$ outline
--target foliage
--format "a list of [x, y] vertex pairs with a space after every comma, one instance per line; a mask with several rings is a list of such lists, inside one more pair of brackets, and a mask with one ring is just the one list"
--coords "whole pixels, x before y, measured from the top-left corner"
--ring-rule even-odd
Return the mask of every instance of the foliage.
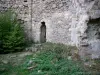
[[0, 49], [0, 53], [6, 53], [10, 52], [19, 51], [23, 49], [24, 48], [25, 40], [24, 36], [23, 29], [21, 26], [21, 24], [16, 17], [16, 14], [11, 11], [6, 11], [8, 12], [0, 13], [0, 40], [2, 44], [2, 49]]
[[[29, 59], [28, 57], [27, 60], [23, 65], [25, 67], [23, 68], [29, 71], [29, 74], [27, 75], [86, 75], [86, 73], [80, 62], [73, 61], [71, 58], [69, 59], [67, 54], [69, 54], [70, 50], [75, 49], [74, 47], [69, 46], [65, 46], [61, 44], [49, 44], [49, 47], [48, 45], [44, 45], [44, 49], [43, 47], [42, 50], [38, 52], [33, 56], [32, 55]], [[65, 54], [67, 55], [63, 55], [63, 53]]]
[[[97, 75], [95, 74], [89, 73], [89, 70], [88, 72], [85, 70], [81, 61], [74, 61], [71, 57], [69, 60], [69, 54], [71, 51], [72, 50], [76, 49], [75, 47], [67, 46], [61, 44], [57, 44], [45, 43], [47, 44], [42, 44], [40, 49], [42, 50], [40, 51], [39, 51], [34, 54], [24, 57], [23, 62], [16, 66], [12, 63], [7, 64], [9, 65], [5, 65], [8, 66], [5, 71], [0, 72], [0, 75]], [[18, 61], [17, 59], [16, 61]]]

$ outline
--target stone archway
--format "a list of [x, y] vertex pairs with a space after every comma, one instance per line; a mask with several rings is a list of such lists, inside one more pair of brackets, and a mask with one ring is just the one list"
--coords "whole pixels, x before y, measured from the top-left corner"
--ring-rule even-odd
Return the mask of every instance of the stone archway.
[[46, 42], [46, 27], [45, 22], [41, 22], [42, 26], [41, 24], [40, 31], [40, 42], [42, 43]]

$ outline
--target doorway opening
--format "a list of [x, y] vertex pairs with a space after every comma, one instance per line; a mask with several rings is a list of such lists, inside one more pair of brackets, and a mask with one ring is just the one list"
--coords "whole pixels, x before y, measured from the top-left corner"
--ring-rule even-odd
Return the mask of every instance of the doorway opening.
[[45, 22], [41, 22], [40, 33], [40, 41], [41, 43], [45, 43], [46, 41], [46, 27]]
[[[96, 18], [98, 19], [90, 19], [88, 23], [87, 33], [87, 37], [89, 45], [88, 48], [89, 46], [90, 52], [92, 54], [92, 58], [94, 58], [99, 55], [100, 55], [99, 51], [100, 53], [100, 18]], [[98, 53], [99, 53], [99, 54], [98, 55]]]

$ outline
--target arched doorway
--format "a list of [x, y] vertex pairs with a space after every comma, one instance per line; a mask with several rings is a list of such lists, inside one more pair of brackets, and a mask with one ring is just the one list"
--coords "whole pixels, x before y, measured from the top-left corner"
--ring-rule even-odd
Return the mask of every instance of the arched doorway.
[[41, 24], [40, 31], [40, 42], [42, 43], [46, 42], [46, 27], [45, 22], [41, 22], [42, 26]]

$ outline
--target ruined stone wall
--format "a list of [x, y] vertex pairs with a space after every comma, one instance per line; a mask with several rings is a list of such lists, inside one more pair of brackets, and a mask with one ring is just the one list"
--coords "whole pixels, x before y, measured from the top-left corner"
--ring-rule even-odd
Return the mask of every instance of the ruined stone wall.
[[46, 24], [47, 30], [47, 35], [46, 33], [47, 37], [47, 41], [52, 42], [68, 44], [73, 45], [79, 46], [81, 40], [80, 38], [83, 34], [85, 37], [84, 32], [87, 28], [87, 22], [85, 21], [89, 20], [89, 16], [87, 12], [92, 8], [93, 4], [93, 2], [88, 2], [84, 0], [33, 0], [32, 5], [33, 5], [32, 8], [32, 16], [33, 32], [33, 36], [35, 40], [35, 41], [39, 41], [40, 39], [40, 31], [41, 23], [43, 20]]
[[79, 46], [78, 47], [80, 51], [79, 52], [79, 53], [82, 58], [86, 57], [84, 58], [99, 58], [100, 56], [99, 43], [100, 45], [99, 41], [98, 36], [99, 38], [99, 33], [100, 19], [99, 20], [100, 16], [100, 5], [99, 7], [100, 3], [100, 0], [83, 0], [83, 6], [80, 7], [86, 12], [83, 14], [87, 16], [83, 16], [83, 22], [81, 18], [79, 22], [80, 23], [81, 21], [81, 24], [79, 24], [79, 27], [81, 27], [79, 31], [80, 31], [80, 35], [82, 36], [79, 36], [79, 41], [80, 39], [79, 43]]
[[[95, 19], [100, 17], [100, 1], [98, 0], [33, 0], [32, 7], [32, 15], [33, 37], [35, 40], [36, 41], [40, 41], [40, 33], [41, 22], [45, 22], [47, 29], [46, 37], [47, 41], [51, 42], [60, 43], [68, 44], [72, 45], [76, 45], [79, 49], [79, 53], [81, 57], [81, 58], [88, 57], [93, 57], [91, 58], [99, 57], [100, 53], [99, 52], [99, 43], [97, 38], [93, 38], [95, 39], [93, 42], [93, 39], [90, 40], [91, 35], [95, 32], [99, 32], [98, 31], [97, 27], [98, 28], [99, 23], [95, 24], [88, 23], [90, 22], [90, 19]], [[97, 30], [91, 30], [93, 27]], [[93, 26], [95, 25], [97, 25], [97, 26]], [[90, 26], [91, 24], [92, 26]], [[87, 31], [88, 29], [88, 33]], [[93, 36], [95, 36], [94, 34]]]
[[71, 44], [72, 43], [71, 40], [71, 33], [70, 29], [71, 27], [72, 17], [74, 16], [70, 10], [69, 12], [69, 6], [71, 5], [71, 1], [67, 0], [43, 0], [45, 1], [41, 0], [36, 0], [36, 1], [34, 0], [33, 3], [33, 8], [32, 12], [33, 10], [32, 14], [33, 12], [32, 16], [33, 30], [34, 33], [32, 34], [35, 36], [33, 36], [36, 41], [39, 41], [40, 39], [40, 32], [41, 22], [43, 22], [44, 21], [46, 25], [47, 31], [46, 38], [48, 42], [61, 43], [67, 44]]
[[[0, 11], [7, 8], [12, 7], [18, 14], [19, 19], [24, 20], [25, 30], [29, 38], [32, 38], [35, 42], [40, 41], [40, 35], [41, 31], [40, 29], [43, 21], [44, 23], [45, 21], [46, 29], [46, 40], [47, 42], [62, 43], [70, 45], [74, 45], [78, 47], [79, 49], [79, 53], [82, 58], [87, 57], [85, 56], [89, 57], [96, 58], [100, 56], [100, 52], [99, 48], [100, 40], [96, 37], [99, 37], [99, 33], [100, 31], [99, 27], [100, 23], [98, 22], [92, 23], [94, 22], [91, 22], [99, 19], [97, 18], [100, 18], [100, 0], [1, 0], [0, 3]], [[92, 21], [91, 20], [92, 18]]]

